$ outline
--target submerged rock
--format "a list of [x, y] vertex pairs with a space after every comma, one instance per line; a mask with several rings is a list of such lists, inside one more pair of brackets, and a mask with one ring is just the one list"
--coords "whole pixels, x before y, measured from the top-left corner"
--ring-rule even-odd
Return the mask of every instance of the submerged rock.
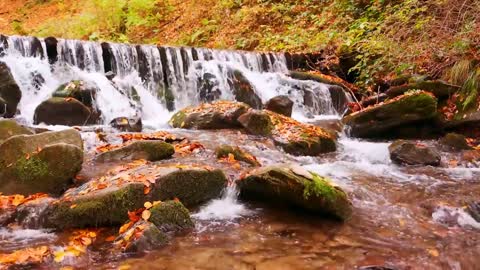
[[428, 93], [421, 91], [412, 91], [394, 99], [388, 100], [375, 106], [367, 108], [344, 117], [343, 121], [350, 129], [351, 136], [368, 138], [377, 137], [381, 137], [393, 132], [398, 128], [421, 121], [425, 121], [434, 118], [437, 114], [437, 99]]
[[412, 142], [401, 140], [397, 140], [389, 146], [390, 157], [393, 162], [402, 165], [424, 165], [439, 166], [441, 161], [441, 157], [439, 153], [430, 147]]
[[273, 98], [268, 101], [265, 106], [265, 109], [270, 111], [284, 115], [290, 118], [292, 113], [294, 102], [287, 96], [280, 95]]
[[121, 131], [128, 132], [141, 132], [143, 126], [141, 118], [135, 118], [120, 117], [113, 119], [110, 123], [111, 126]]
[[33, 131], [28, 128], [22, 126], [18, 124], [13, 120], [0, 120], [0, 143], [9, 138], [18, 135], [32, 135]]
[[152, 223], [144, 220], [140, 220], [134, 224], [127, 230], [115, 239], [114, 246], [119, 247], [125, 252], [132, 253], [137, 252], [141, 252], [155, 249], [168, 243], [168, 237], [165, 233], [161, 231]]
[[345, 192], [339, 188], [332, 185], [328, 180], [317, 175], [304, 170], [303, 168], [283, 164], [258, 169], [251, 172], [244, 178], [237, 181], [242, 197], [259, 199], [271, 203], [287, 203], [315, 213], [327, 214], [343, 220], [347, 219], [351, 214], [352, 210], [352, 206]]
[[236, 146], [224, 145], [220, 145], [222, 146], [217, 147], [215, 151], [217, 158], [228, 158], [230, 154], [231, 156], [232, 154], [235, 159], [235, 160], [242, 161], [247, 163], [253, 166], [260, 166], [260, 164], [254, 156], [247, 152], [241, 149], [240, 147]]
[[57, 132], [47, 132], [35, 135], [20, 135], [12, 137], [8, 139], [0, 145], [0, 189], [5, 194], [22, 194], [26, 195], [41, 192], [55, 194], [59, 194], [70, 184], [73, 177], [80, 171], [83, 161], [83, 142], [79, 133], [75, 130], [65, 130]]
[[472, 148], [467, 142], [466, 138], [464, 135], [453, 133], [448, 133], [438, 141], [446, 150], [452, 151], [471, 150]]
[[144, 160], [155, 161], [165, 159], [171, 157], [175, 152], [174, 148], [171, 144], [160, 141], [148, 140], [146, 141], [135, 141], [123, 147], [106, 152], [102, 153], [98, 156], [97, 156], [96, 160], [101, 162], [112, 161], [146, 159]]
[[3, 117], [10, 118], [16, 114], [17, 110], [18, 103], [20, 102], [22, 95], [21, 91], [18, 85], [13, 77], [9, 68], [5, 63], [0, 61], [0, 97], [3, 101], [4, 105], [6, 105], [6, 111], [4, 108]]
[[165, 201], [167, 202], [162, 202], [154, 206], [150, 209], [151, 215], [149, 221], [156, 225], [160, 230], [165, 232], [180, 231], [194, 228], [194, 224], [190, 217], [190, 214], [188, 210], [181, 202], [177, 201]]
[[214, 101], [216, 102], [202, 104], [196, 107], [188, 107], [181, 110], [171, 117], [169, 123], [172, 127], [190, 129], [211, 129], [234, 128], [242, 127], [238, 121], [237, 122], [238, 117], [247, 111], [249, 107], [244, 103], [228, 101]]
[[65, 98], [55, 97], [47, 100], [41, 103], [35, 110], [34, 119], [34, 123], [37, 124], [44, 123], [48, 125], [58, 125], [75, 126], [79, 126], [94, 122], [93, 115], [90, 109], [83, 104], [79, 101], [73, 98]]
[[127, 211], [133, 211], [143, 207], [145, 202], [150, 201], [178, 199], [188, 206], [194, 206], [219, 196], [226, 185], [227, 180], [222, 171], [208, 168], [185, 165], [140, 164], [136, 161], [130, 164], [115, 168], [105, 176], [90, 181], [77, 188], [70, 189], [60, 199], [58, 203], [53, 205], [48, 211], [49, 215], [49, 226], [59, 228], [99, 226], [119, 225], [128, 219]]

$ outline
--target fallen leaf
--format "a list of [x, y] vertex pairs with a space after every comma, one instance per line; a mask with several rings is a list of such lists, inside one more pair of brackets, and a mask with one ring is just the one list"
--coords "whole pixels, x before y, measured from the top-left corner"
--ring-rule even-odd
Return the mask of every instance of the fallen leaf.
[[148, 220], [151, 216], [151, 212], [148, 210], [146, 210], [142, 212], [142, 219], [146, 221], [148, 221]]

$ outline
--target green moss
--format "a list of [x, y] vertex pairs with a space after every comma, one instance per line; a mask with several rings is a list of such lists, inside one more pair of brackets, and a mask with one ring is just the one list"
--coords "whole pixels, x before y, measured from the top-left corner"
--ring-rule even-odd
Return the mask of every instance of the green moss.
[[48, 176], [50, 172], [49, 173], [49, 168], [48, 163], [44, 161], [40, 158], [36, 156], [33, 156], [28, 159], [24, 157], [19, 159], [15, 165], [15, 170], [16, 174], [20, 180], [25, 182], [28, 181], [34, 181], [39, 178], [44, 178]]
[[189, 229], [194, 227], [194, 224], [190, 217], [190, 213], [184, 206], [181, 202], [171, 201], [167, 201], [159, 204], [150, 209], [152, 215], [149, 220], [159, 228], [164, 231], [179, 230]]
[[154, 161], [164, 159], [172, 156], [175, 152], [174, 148], [171, 144], [163, 142], [152, 142], [146, 141], [137, 144], [137, 148], [138, 148], [142, 151], [146, 152], [148, 155], [148, 160]]
[[173, 127], [178, 128], [182, 128], [182, 124], [184, 124], [187, 117], [186, 113], [183, 111], [179, 111], [175, 114], [174, 114], [169, 122], [169, 124]]
[[304, 198], [308, 200], [310, 196], [315, 196], [324, 198], [328, 202], [332, 203], [336, 200], [337, 192], [334, 187], [329, 184], [327, 180], [314, 173], [311, 173], [313, 177], [314, 178], [310, 181], [305, 182], [304, 194], [303, 192]]

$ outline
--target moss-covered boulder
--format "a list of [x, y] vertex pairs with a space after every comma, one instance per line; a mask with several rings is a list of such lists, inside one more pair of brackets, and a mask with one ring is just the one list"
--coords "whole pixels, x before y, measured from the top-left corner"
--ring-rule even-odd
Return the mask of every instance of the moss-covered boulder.
[[135, 118], [120, 117], [113, 119], [110, 123], [111, 126], [121, 131], [128, 132], [141, 132], [143, 127], [142, 121], [141, 118]]
[[215, 149], [216, 157], [219, 159], [224, 158], [228, 158], [230, 154], [231, 156], [232, 154], [235, 159], [235, 160], [242, 161], [247, 163], [253, 166], [260, 166], [260, 164], [254, 156], [237, 146], [223, 145], [220, 146]]
[[456, 151], [469, 150], [473, 149], [467, 142], [466, 137], [463, 135], [455, 133], [448, 133], [443, 137], [439, 140], [439, 144], [446, 150], [451, 151]]
[[441, 161], [441, 156], [436, 150], [431, 147], [413, 142], [402, 140], [397, 140], [389, 146], [390, 157], [393, 162], [400, 165], [424, 165], [439, 166]]
[[249, 109], [246, 113], [241, 115], [238, 120], [245, 129], [251, 134], [263, 136], [271, 136], [273, 131], [274, 127], [271, 120], [269, 115], [264, 111]]
[[352, 136], [367, 138], [388, 136], [396, 130], [402, 127], [416, 123], [433, 119], [437, 114], [437, 101], [435, 97], [429, 93], [421, 91], [412, 91], [396, 98], [391, 99], [379, 104], [348, 115], [343, 120]]
[[79, 101], [89, 108], [93, 107], [93, 102], [95, 98], [97, 89], [94, 87], [89, 85], [83, 81], [75, 80], [68, 83], [62, 85], [58, 87], [52, 96], [54, 97], [67, 98], [73, 98]]
[[123, 147], [106, 152], [102, 153], [96, 157], [96, 160], [100, 162], [115, 161], [135, 160], [139, 159], [143, 159], [151, 161], [156, 161], [168, 158], [172, 156], [175, 152], [174, 147], [170, 144], [165, 142], [159, 141], [148, 140], [146, 141], [135, 141]]
[[279, 165], [266, 167], [255, 170], [250, 173], [244, 178], [237, 181], [242, 197], [247, 199], [251, 198], [264, 201], [270, 203], [280, 203], [292, 205], [311, 212], [329, 215], [345, 221], [352, 213], [352, 206], [345, 192], [339, 188], [333, 185], [326, 179], [297, 167], [286, 164]]
[[1, 143], [5, 140], [13, 136], [20, 135], [32, 135], [33, 131], [28, 128], [27, 128], [16, 123], [15, 121], [11, 120], [0, 120], [0, 143]]
[[392, 98], [397, 96], [402, 95], [408, 91], [413, 90], [424, 90], [432, 93], [435, 97], [440, 98], [445, 98], [459, 90], [459, 86], [451, 85], [445, 82], [437, 80], [438, 81], [426, 81], [422, 81], [414, 82], [396, 86], [393, 86], [386, 91], [386, 95]]
[[94, 123], [96, 121], [94, 115], [89, 108], [79, 101], [73, 98], [66, 98], [54, 97], [43, 102], [35, 109], [34, 122], [36, 124], [44, 123], [48, 125], [55, 125], [78, 126]]
[[5, 63], [0, 61], [0, 97], [3, 101], [6, 106], [6, 110], [4, 110], [3, 117], [10, 118], [16, 114], [17, 110], [18, 103], [21, 101], [22, 93], [11, 72], [9, 68]]
[[79, 187], [68, 190], [57, 203], [48, 208], [49, 226], [58, 228], [121, 225], [128, 217], [128, 211], [133, 211], [143, 207], [145, 202], [177, 199], [189, 206], [194, 206], [214, 198], [219, 197], [227, 182], [226, 178], [222, 171], [191, 165], [171, 165], [144, 163], [136, 161], [129, 164], [114, 168], [106, 175], [92, 180]]
[[165, 233], [161, 231], [152, 223], [144, 220], [140, 220], [134, 224], [128, 229], [123, 233], [116, 238], [113, 244], [116, 247], [120, 248], [123, 252], [132, 253], [137, 253], [155, 249], [168, 243], [168, 237]]
[[176, 231], [181, 231], [194, 228], [194, 223], [190, 217], [190, 213], [186, 207], [180, 202], [171, 200], [171, 201], [162, 202], [154, 206], [150, 209], [151, 215], [149, 221], [156, 225], [161, 231], [169, 232]]
[[241, 127], [240, 123], [237, 120], [239, 116], [243, 114], [248, 110], [249, 106], [243, 103], [228, 101], [217, 101], [210, 103], [205, 103], [195, 107], [188, 107], [181, 110], [171, 117], [169, 123], [172, 127], [190, 129], [212, 129], [233, 128], [237, 128]]
[[47, 132], [35, 135], [20, 135], [9, 138], [0, 145], [0, 190], [5, 194], [10, 194], [17, 193], [26, 195], [40, 192], [56, 194], [60, 193], [70, 184], [72, 179], [81, 168], [83, 161], [83, 142], [77, 130], [65, 130], [57, 132]]
[[294, 103], [288, 96], [281, 95], [273, 98], [268, 101], [265, 105], [265, 109], [271, 111], [290, 117], [291, 117], [292, 112]]

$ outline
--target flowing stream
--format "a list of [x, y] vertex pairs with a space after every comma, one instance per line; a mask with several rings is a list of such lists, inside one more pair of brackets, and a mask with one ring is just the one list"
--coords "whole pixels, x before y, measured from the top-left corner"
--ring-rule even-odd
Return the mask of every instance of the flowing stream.
[[[263, 165], [282, 163], [296, 163], [311, 171], [329, 177], [349, 194], [354, 206], [353, 217], [343, 224], [311, 216], [282, 207], [272, 207], [257, 203], [242, 203], [234, 186], [228, 187], [221, 198], [212, 201], [192, 211], [196, 226], [194, 232], [176, 237], [169, 245], [139, 258], [111, 258], [107, 252], [101, 250], [93, 252], [87, 259], [76, 263], [79, 268], [113, 269], [126, 264], [132, 269], [378, 269], [365, 267], [374, 266], [390, 267], [382, 269], [478, 269], [480, 254], [480, 224], [462, 208], [466, 202], [478, 200], [480, 192], [480, 164], [450, 168], [447, 163], [440, 167], [399, 167], [391, 162], [388, 150], [389, 142], [374, 142], [352, 139], [343, 134], [339, 138], [337, 152], [317, 157], [296, 157], [286, 154], [264, 139], [230, 130], [214, 131], [192, 131], [168, 129], [166, 123], [176, 110], [202, 102], [198, 84], [206, 75], [219, 93], [218, 99], [234, 99], [230, 70], [239, 70], [248, 80], [263, 102], [280, 94], [288, 95], [294, 102], [294, 116], [301, 121], [326, 120], [335, 121], [341, 117], [334, 108], [327, 85], [311, 81], [300, 81], [289, 78], [285, 55], [189, 48], [161, 47], [140, 45], [106, 44], [60, 39], [56, 45], [58, 56], [54, 62], [49, 58], [46, 40], [13, 36], [0, 43], [0, 60], [7, 63], [20, 87], [23, 95], [19, 108], [18, 120], [32, 125], [36, 106], [51, 96], [57, 87], [72, 80], [82, 80], [98, 89], [95, 107], [102, 109], [103, 125], [120, 116], [139, 116], [150, 130], [166, 129], [175, 134], [192, 138], [204, 145], [208, 154], [219, 144], [239, 145], [256, 156]], [[41, 230], [0, 228], [0, 252], [36, 244], [57, 244], [63, 234]], [[93, 132], [82, 132], [88, 150], [99, 144]], [[302, 91], [309, 91], [315, 94], [315, 104], [306, 107]], [[166, 88], [173, 94], [174, 106], [170, 108], [165, 97]], [[238, 177], [239, 171], [226, 170], [230, 178]], [[112, 80], [107, 79], [105, 74], [107, 70], [116, 74]], [[202, 157], [190, 157], [194, 162], [202, 162]], [[104, 53], [109, 52], [108, 64]], [[132, 91], [139, 97], [135, 100]]]

